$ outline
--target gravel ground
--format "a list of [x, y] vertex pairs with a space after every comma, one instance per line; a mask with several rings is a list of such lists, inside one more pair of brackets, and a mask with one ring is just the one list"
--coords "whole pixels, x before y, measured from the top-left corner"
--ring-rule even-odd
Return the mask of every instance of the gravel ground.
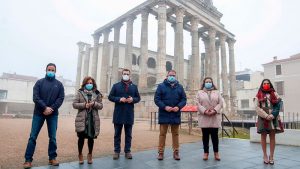
[[[0, 134], [1, 132], [0, 141], [0, 169], [8, 169], [21, 168], [24, 161], [24, 155], [30, 132], [32, 119], [0, 119]], [[59, 117], [58, 129], [57, 133], [58, 155], [57, 159], [61, 162], [65, 162], [76, 161], [78, 153], [77, 146], [77, 137], [75, 131], [74, 123], [75, 117]], [[136, 121], [133, 130], [132, 150], [133, 152], [157, 148], [159, 133], [158, 131], [149, 131], [150, 126], [148, 121]], [[101, 129], [99, 137], [95, 141], [93, 156], [96, 158], [113, 154], [113, 135], [114, 133], [112, 121], [111, 119], [105, 119], [101, 118]], [[48, 161], [48, 157], [47, 153], [48, 147], [48, 137], [47, 128], [45, 123], [39, 135], [35, 152], [33, 164], [35, 166], [47, 165]], [[183, 143], [199, 141], [199, 136], [183, 134], [180, 134], [180, 143]], [[168, 133], [166, 146], [171, 146], [171, 133]], [[85, 159], [88, 152], [87, 147], [87, 141], [86, 143], [83, 152]], [[124, 132], [122, 135], [122, 149], [124, 146]]]

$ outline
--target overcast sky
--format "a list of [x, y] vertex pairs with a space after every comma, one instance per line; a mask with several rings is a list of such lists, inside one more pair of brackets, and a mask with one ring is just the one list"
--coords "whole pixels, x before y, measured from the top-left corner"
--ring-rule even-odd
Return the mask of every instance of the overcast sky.
[[[93, 44], [93, 40], [91, 34], [98, 28], [118, 17], [134, 7], [145, 1], [142, 0], [41, 0], [0, 0], [0, 73], [4, 72], [43, 77], [45, 66], [48, 62], [53, 62], [57, 64], [57, 74], [75, 81], [78, 49], [76, 42], [81, 41]], [[224, 27], [235, 35], [237, 41], [235, 45], [236, 66], [236, 70], [241, 70], [248, 68], [255, 70], [263, 70], [262, 64], [272, 61], [273, 56], [278, 56], [279, 59], [286, 58], [295, 54], [300, 53], [300, 35], [299, 37], [300, 24], [299, 20], [300, 12], [299, 8], [300, 4], [300, 0], [213, 0], [214, 4], [223, 15], [221, 22], [226, 26]], [[149, 20], [149, 37], [154, 37], [155, 40], [149, 41], [149, 50], [156, 50], [156, 37], [157, 25], [154, 17], [150, 15]], [[167, 42], [167, 53], [173, 55], [173, 48], [174, 44], [173, 40], [174, 32], [168, 23]], [[134, 45], [139, 47], [140, 31], [140, 17], [138, 17], [134, 23]], [[191, 54], [190, 41], [190, 34], [185, 31], [184, 52], [186, 56]], [[126, 24], [121, 28], [121, 43], [125, 43]], [[109, 39], [113, 41], [113, 31]], [[200, 51], [203, 52], [203, 47], [200, 47]]]

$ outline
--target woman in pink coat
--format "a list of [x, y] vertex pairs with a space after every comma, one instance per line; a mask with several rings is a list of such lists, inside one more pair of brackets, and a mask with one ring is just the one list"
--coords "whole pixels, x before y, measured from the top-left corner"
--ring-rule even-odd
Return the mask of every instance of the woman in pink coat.
[[213, 147], [215, 160], [220, 161], [220, 158], [218, 148], [219, 141], [218, 136], [218, 130], [221, 126], [221, 120], [222, 116], [221, 113], [222, 103], [223, 105], [222, 97], [219, 92], [215, 86], [211, 77], [206, 77], [203, 81], [203, 83], [201, 89], [197, 94], [196, 96], [196, 100], [198, 111], [198, 120], [199, 126], [202, 130], [202, 138], [204, 150], [203, 160], [208, 160], [209, 150], [209, 136], [211, 136]]

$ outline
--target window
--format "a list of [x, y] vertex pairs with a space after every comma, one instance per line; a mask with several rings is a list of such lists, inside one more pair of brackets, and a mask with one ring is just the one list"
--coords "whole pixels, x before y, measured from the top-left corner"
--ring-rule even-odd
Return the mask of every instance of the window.
[[276, 65], [276, 75], [281, 75], [282, 74], [281, 69], [281, 65]]
[[249, 108], [249, 100], [247, 99], [243, 99], [245, 100], [241, 100], [241, 108]]
[[172, 70], [172, 63], [169, 61], [167, 61], [166, 64], [166, 71], [168, 71]]
[[284, 82], [282, 81], [278, 81], [280, 82], [275, 82], [275, 88], [276, 92], [280, 95], [284, 95]]
[[147, 62], [148, 67], [151, 68], [156, 68], [156, 63], [155, 59], [150, 57]]
[[7, 99], [7, 90], [0, 90], [0, 99]]

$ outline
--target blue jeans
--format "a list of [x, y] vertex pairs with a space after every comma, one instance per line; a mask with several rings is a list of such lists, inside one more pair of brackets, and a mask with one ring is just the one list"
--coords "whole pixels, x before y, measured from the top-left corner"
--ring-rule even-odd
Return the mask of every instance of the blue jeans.
[[36, 145], [36, 141], [40, 131], [43, 125], [45, 120], [46, 120], [47, 124], [49, 140], [48, 152], [49, 160], [55, 159], [57, 156], [56, 149], [57, 151], [56, 135], [58, 119], [58, 115], [52, 115], [46, 116], [42, 114], [34, 114], [32, 120], [32, 126], [29, 140], [28, 141], [28, 142], [25, 154], [25, 161], [28, 162], [32, 162], [33, 158], [32, 159], [35, 149]]
[[125, 145], [124, 152], [127, 153], [131, 152], [131, 148], [132, 132], [132, 126], [134, 125], [129, 124], [114, 124], [115, 133], [114, 138], [114, 152], [116, 153], [120, 153], [121, 149], [120, 146], [121, 140], [121, 136], [123, 125], [124, 125], [125, 135]]

